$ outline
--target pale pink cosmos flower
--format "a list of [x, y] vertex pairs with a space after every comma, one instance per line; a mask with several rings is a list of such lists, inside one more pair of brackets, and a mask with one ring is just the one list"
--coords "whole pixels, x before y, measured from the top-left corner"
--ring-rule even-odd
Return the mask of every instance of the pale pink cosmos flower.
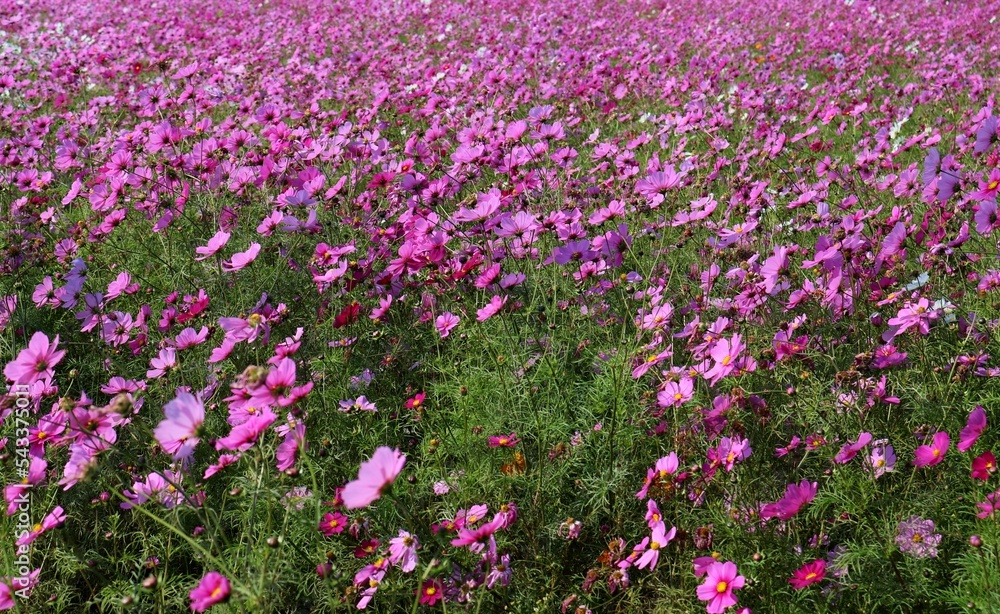
[[4, 369], [5, 376], [16, 384], [31, 384], [40, 380], [50, 380], [54, 375], [54, 367], [65, 356], [65, 350], [56, 350], [60, 339], [57, 334], [51, 343], [46, 335], [40, 331], [34, 333], [27, 348], [21, 350], [16, 359], [8, 363]]
[[403, 530], [399, 530], [399, 536], [391, 539], [389, 549], [390, 554], [389, 559], [390, 563], [399, 565], [404, 574], [413, 571], [416, 567], [418, 562], [417, 551], [419, 544], [416, 536], [409, 533]]
[[406, 458], [398, 449], [392, 449], [383, 446], [376, 449], [369, 461], [362, 462], [359, 470], [358, 479], [349, 482], [341, 493], [346, 509], [357, 509], [368, 505], [379, 499], [384, 490], [393, 483], [405, 464]]
[[[653, 527], [651, 535], [648, 539], [648, 546], [645, 551], [635, 564], [638, 569], [643, 569], [647, 567], [654, 569], [658, 561], [660, 549], [664, 547], [672, 541], [676, 534], [676, 528], [672, 527], [668, 532], [666, 529], [664, 523], [660, 522]], [[647, 543], [644, 538], [643, 543]]]
[[164, 406], [165, 419], [160, 422], [154, 431], [154, 436], [164, 450], [176, 460], [188, 458], [193, 454], [194, 449], [200, 440], [197, 434], [205, 418], [205, 407], [200, 397], [187, 393], [180, 393], [177, 397]]
[[160, 378], [165, 375], [167, 371], [175, 368], [179, 365], [174, 348], [166, 348], [161, 350], [156, 358], [151, 359], [151, 369], [147, 370], [147, 378], [152, 379]]
[[243, 269], [255, 260], [261, 249], [261, 245], [257, 243], [252, 243], [249, 249], [244, 252], [235, 253], [229, 260], [222, 262], [222, 269], [227, 272], [234, 272]]
[[213, 256], [229, 242], [229, 233], [223, 230], [219, 230], [212, 238], [208, 240], [208, 245], [194, 248], [195, 253], [202, 254], [194, 260], [200, 261], [211, 256]]

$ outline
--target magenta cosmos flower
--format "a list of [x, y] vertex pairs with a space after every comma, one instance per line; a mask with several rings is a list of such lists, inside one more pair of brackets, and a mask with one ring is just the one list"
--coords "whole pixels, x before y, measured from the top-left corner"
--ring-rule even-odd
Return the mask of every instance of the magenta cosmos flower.
[[915, 451], [915, 458], [913, 464], [918, 468], [936, 465], [942, 461], [950, 445], [950, 438], [948, 434], [942, 431], [934, 434], [930, 445], [921, 445]]
[[16, 359], [8, 363], [4, 369], [5, 376], [16, 384], [30, 384], [40, 380], [50, 380], [54, 375], [54, 367], [62, 358], [65, 354], [65, 350], [56, 350], [60, 339], [57, 334], [51, 343], [46, 335], [40, 331], [34, 333], [27, 347], [19, 353]]
[[732, 562], [728, 561], [724, 563], [718, 562], [712, 563], [707, 569], [705, 583], [698, 586], [697, 593], [699, 600], [708, 602], [706, 609], [709, 614], [722, 614], [725, 609], [736, 604], [737, 600], [732, 592], [744, 586], [745, 578], [738, 574], [737, 566]]
[[960, 452], [965, 452], [972, 448], [976, 441], [986, 428], [987, 422], [987, 418], [985, 410], [982, 406], [977, 406], [969, 415], [965, 428], [960, 433], [960, 440], [956, 447]]
[[822, 581], [825, 576], [826, 565], [826, 561], [822, 559], [818, 559], [804, 565], [793, 573], [793, 577], [789, 579], [789, 582], [795, 590], [801, 590], [815, 583]]
[[197, 433], [205, 418], [205, 407], [200, 397], [187, 393], [180, 393], [177, 397], [164, 406], [165, 419], [159, 423], [154, 432], [154, 436], [164, 450], [173, 456], [175, 460], [190, 457], [199, 441]]
[[785, 496], [779, 501], [765, 505], [761, 511], [761, 517], [766, 519], [776, 517], [787, 521], [799, 512], [803, 507], [814, 499], [818, 486], [817, 482], [810, 482], [803, 480], [798, 484], [787, 484]]
[[198, 586], [190, 592], [191, 606], [192, 611], [197, 612], [203, 612], [215, 605], [228, 599], [230, 592], [230, 585], [228, 579], [217, 572], [209, 572], [202, 579]]
[[354, 509], [364, 507], [379, 499], [384, 489], [391, 485], [403, 468], [406, 458], [398, 449], [391, 449], [387, 447], [379, 447], [368, 461], [361, 463], [357, 480], [349, 482], [345, 487], [342, 493], [345, 508]]

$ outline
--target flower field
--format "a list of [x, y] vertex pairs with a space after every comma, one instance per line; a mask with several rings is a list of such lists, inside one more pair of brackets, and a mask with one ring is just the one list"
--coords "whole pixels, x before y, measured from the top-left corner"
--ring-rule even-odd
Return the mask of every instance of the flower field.
[[1000, 275], [1000, 5], [986, 0], [704, 0], [422, 0], [154, 0], [0, 0], [0, 440], [0, 609], [15, 612], [524, 612], [595, 613], [1000, 612]]

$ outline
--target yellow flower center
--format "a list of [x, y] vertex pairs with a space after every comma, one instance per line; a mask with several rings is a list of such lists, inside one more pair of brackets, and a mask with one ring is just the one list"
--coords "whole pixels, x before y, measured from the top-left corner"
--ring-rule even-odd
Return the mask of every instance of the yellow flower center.
[[222, 593], [222, 589], [221, 587], [217, 587], [210, 593], [210, 598], [214, 599], [218, 597]]
[[32, 528], [32, 532], [36, 533], [42, 530], [42, 525], [40, 524], [35, 524]]
[[722, 361], [721, 360], [721, 364], [724, 366], [728, 366], [730, 363], [732, 359], [730, 355], [726, 355]]
[[995, 181], [991, 181], [988, 185], [988, 190], [993, 190], [997, 189], [998, 186], [1000, 186], [1000, 180], [993, 180]]
[[652, 541], [649, 546], [651, 550], [657, 550], [660, 548], [660, 544], [658, 542]]
[[923, 541], [923, 537], [920, 533], [915, 533], [912, 538], [913, 543], [920, 543]]
[[717, 584], [716, 589], [718, 593], [723, 593], [727, 591], [728, 586], [727, 582], [723, 581], [721, 581]]
[[811, 580], [817, 577], [819, 575], [818, 574], [814, 572], [810, 572], [810, 573], [806, 575], [805, 580]]
[[429, 596], [431, 596], [435, 595], [437, 591], [435, 587], [432, 586], [425, 589], [425, 594]]

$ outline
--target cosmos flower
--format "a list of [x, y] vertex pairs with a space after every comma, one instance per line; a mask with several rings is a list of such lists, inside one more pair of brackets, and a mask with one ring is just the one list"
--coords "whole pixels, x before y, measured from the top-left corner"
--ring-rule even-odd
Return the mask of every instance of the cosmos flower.
[[799, 484], [787, 484], [785, 496], [779, 501], [765, 505], [760, 512], [761, 518], [771, 518], [775, 517], [787, 521], [797, 514], [803, 507], [815, 498], [818, 485], [815, 481], [811, 483], [803, 479]]
[[197, 434], [205, 418], [205, 407], [199, 396], [188, 393], [179, 393], [177, 397], [166, 404], [163, 408], [165, 419], [160, 422], [154, 431], [154, 435], [162, 448], [176, 460], [189, 458], [200, 440]]
[[942, 535], [934, 533], [935, 523], [931, 520], [926, 520], [916, 516], [911, 516], [910, 518], [899, 523], [895, 540], [901, 552], [919, 558], [936, 558], [938, 553], [937, 546], [941, 543]]
[[195, 612], [203, 612], [217, 604], [226, 601], [230, 595], [230, 584], [227, 578], [218, 573], [213, 571], [208, 573], [202, 578], [197, 587], [192, 590], [189, 595], [191, 602], [191, 609]]
[[987, 426], [987, 418], [985, 410], [982, 406], [977, 405], [969, 415], [966, 426], [961, 431], [959, 437], [959, 442], [956, 447], [960, 452], [965, 452], [972, 448], [975, 443]]
[[947, 432], [941, 431], [934, 434], [931, 443], [919, 446], [915, 451], [915, 458], [913, 462], [914, 466], [920, 468], [936, 465], [942, 461], [950, 445], [950, 438]]
[[789, 582], [795, 590], [801, 590], [824, 579], [826, 571], [826, 561], [823, 559], [818, 559], [804, 565], [793, 573], [793, 577], [789, 579]]
[[233, 272], [241, 270], [253, 262], [260, 253], [261, 245], [257, 243], [252, 243], [249, 249], [243, 252], [237, 252], [228, 260], [222, 263], [222, 269], [227, 272]]
[[43, 332], [35, 332], [30, 339], [28, 347], [20, 351], [17, 357], [6, 365], [4, 369], [5, 376], [16, 384], [30, 384], [39, 380], [51, 380], [54, 375], [54, 368], [61, 360], [65, 354], [65, 350], [58, 350], [59, 336], [55, 336], [54, 340], [50, 343], [48, 338]]
[[355, 509], [367, 506], [379, 499], [385, 489], [389, 487], [401, 471], [406, 461], [406, 456], [400, 453], [398, 449], [394, 450], [387, 447], [378, 447], [368, 461], [362, 462], [357, 479], [347, 483], [342, 493], [344, 505], [347, 509]]
[[732, 562], [728, 561], [724, 563], [715, 561], [706, 568], [705, 582], [697, 587], [697, 596], [702, 601], [707, 601], [706, 610], [708, 614], [722, 614], [726, 608], [736, 605], [737, 601], [733, 591], [743, 588], [746, 579], [738, 573], [737, 566]]

